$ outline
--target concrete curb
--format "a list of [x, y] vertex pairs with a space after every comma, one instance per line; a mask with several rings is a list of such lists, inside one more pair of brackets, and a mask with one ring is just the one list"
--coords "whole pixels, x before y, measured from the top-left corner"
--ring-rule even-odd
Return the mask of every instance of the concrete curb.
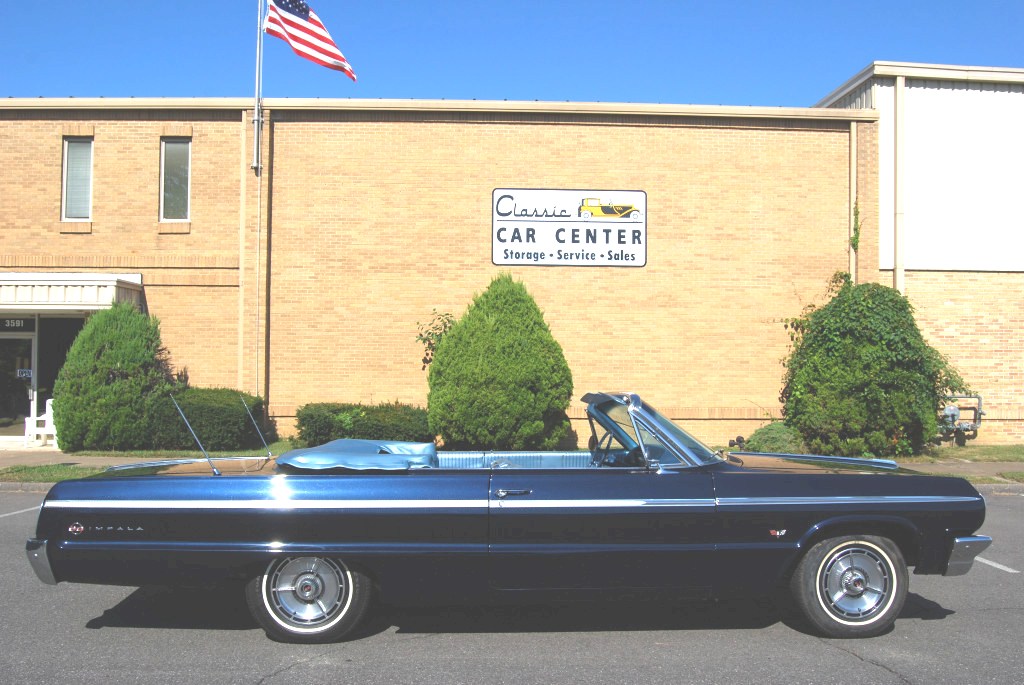
[[0, 482], [0, 492], [19, 492], [46, 493], [55, 484], [46, 482]]
[[1024, 483], [1000, 483], [996, 484], [979, 484], [974, 486], [981, 494], [986, 496], [991, 495], [1024, 495]]

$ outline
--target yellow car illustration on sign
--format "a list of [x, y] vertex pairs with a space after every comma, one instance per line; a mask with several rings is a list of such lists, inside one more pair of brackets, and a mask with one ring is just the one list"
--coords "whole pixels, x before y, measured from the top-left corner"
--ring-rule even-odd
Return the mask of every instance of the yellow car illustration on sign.
[[635, 220], [640, 218], [640, 211], [633, 205], [615, 205], [603, 203], [597, 198], [584, 198], [581, 203], [578, 209], [578, 216], [584, 219], [591, 219], [592, 217], [619, 218], [627, 218]]

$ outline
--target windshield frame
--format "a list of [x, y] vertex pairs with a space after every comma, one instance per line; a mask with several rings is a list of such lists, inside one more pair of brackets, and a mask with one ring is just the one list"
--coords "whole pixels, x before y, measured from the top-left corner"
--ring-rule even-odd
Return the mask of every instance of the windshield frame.
[[[595, 423], [614, 435], [623, 444], [638, 443], [649, 466], [654, 466], [650, 459], [640, 426], [663, 444], [678, 459], [680, 463], [657, 463], [658, 467], [666, 468], [677, 467], [691, 468], [720, 462], [724, 459], [718, 452], [705, 445], [652, 406], [644, 402], [638, 395], [630, 393], [588, 393], [582, 400], [588, 403], [587, 410], [596, 441]], [[628, 413], [633, 430], [633, 436], [625, 433], [618, 422], [606, 412], [613, 405], [622, 405]]]

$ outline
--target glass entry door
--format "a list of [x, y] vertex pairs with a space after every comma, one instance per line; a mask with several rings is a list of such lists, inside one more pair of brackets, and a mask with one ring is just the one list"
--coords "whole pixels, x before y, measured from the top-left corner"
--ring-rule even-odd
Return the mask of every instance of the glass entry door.
[[29, 415], [32, 384], [32, 338], [0, 338], [0, 436], [23, 436], [25, 429], [24, 418]]

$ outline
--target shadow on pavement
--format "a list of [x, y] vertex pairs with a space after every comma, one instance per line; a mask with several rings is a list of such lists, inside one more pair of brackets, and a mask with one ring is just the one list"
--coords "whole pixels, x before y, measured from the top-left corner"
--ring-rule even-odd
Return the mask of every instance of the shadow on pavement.
[[[691, 602], [659, 602], [658, 601], [569, 602], [515, 606], [453, 606], [430, 608], [402, 608], [376, 604], [365, 623], [347, 638], [353, 640], [384, 632], [394, 627], [398, 633], [516, 633], [647, 631], [668, 630], [712, 630], [763, 629], [780, 622], [801, 633], [813, 635], [803, 620], [790, 609], [779, 608], [770, 600], [739, 600]], [[240, 585], [226, 585], [212, 588], [184, 588], [142, 587], [86, 624], [88, 629], [131, 628], [249, 630], [259, 627], [248, 612]], [[942, 620], [956, 612], [910, 592], [899, 620]]]

